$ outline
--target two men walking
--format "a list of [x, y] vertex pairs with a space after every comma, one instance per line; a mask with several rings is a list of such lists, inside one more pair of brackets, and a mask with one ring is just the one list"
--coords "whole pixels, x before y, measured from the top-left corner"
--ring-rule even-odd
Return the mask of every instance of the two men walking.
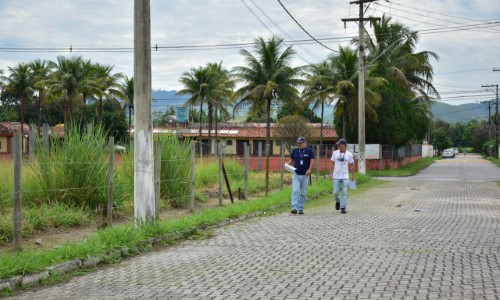
[[[293, 175], [291, 203], [291, 214], [303, 214], [309, 180], [309, 176], [314, 165], [315, 158], [314, 151], [306, 145], [306, 141], [304, 137], [297, 138], [297, 147], [292, 152], [289, 160], [287, 164], [296, 168], [295, 172]], [[336, 209], [341, 211], [341, 213], [346, 213], [347, 200], [349, 185], [349, 175], [352, 174], [352, 181], [355, 182], [355, 174], [354, 159], [352, 153], [347, 150], [347, 143], [344, 139], [340, 139], [337, 144], [339, 149], [334, 151], [331, 158], [330, 169], [331, 170], [330, 177], [333, 178], [334, 193]], [[342, 187], [342, 201], [340, 198], [340, 191]]]

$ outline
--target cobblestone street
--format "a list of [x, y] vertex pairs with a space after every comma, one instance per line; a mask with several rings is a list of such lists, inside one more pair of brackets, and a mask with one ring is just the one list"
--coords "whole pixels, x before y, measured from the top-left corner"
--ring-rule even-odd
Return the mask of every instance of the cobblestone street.
[[207, 240], [183, 242], [179, 245], [133, 258], [114, 266], [104, 267], [83, 276], [73, 278], [68, 282], [19, 294], [15, 299], [500, 299], [500, 189], [494, 182], [417, 180], [409, 179], [391, 181], [356, 197], [351, 196], [345, 216], [335, 210], [334, 205], [307, 210], [305, 215], [281, 214], [247, 221], [216, 230], [214, 237]]

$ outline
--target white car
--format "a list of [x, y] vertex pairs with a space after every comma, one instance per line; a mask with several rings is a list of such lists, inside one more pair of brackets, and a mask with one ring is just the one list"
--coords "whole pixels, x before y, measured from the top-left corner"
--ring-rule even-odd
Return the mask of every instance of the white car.
[[446, 149], [444, 150], [443, 150], [442, 154], [442, 158], [455, 158], [455, 153], [453, 149]]
[[458, 148], [452, 148], [452, 149], [454, 152], [454, 154], [458, 155], [459, 153], [459, 152]]

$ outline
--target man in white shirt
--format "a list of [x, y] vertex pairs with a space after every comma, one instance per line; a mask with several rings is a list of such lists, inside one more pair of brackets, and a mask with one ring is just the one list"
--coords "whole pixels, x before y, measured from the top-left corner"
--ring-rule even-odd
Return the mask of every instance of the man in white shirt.
[[[349, 173], [353, 174], [352, 175], [352, 181], [355, 181], [355, 174], [354, 159], [352, 153], [346, 150], [347, 144], [346, 140], [341, 139], [337, 142], [338, 150], [334, 151], [331, 158], [331, 171], [330, 175], [333, 179], [334, 191], [334, 195], [336, 203], [336, 210], [341, 210], [341, 213], [346, 213], [346, 209], [348, 193], [349, 179]], [[342, 187], [342, 202], [339, 197], [340, 187]]]

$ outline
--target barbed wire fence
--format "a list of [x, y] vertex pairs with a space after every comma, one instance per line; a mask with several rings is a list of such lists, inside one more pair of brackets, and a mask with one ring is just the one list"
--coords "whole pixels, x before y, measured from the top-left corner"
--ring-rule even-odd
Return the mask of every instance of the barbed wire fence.
[[[243, 145], [243, 155], [225, 155], [221, 142], [216, 143], [216, 150], [214, 155], [203, 154], [203, 150], [197, 154], [198, 145], [207, 146], [209, 144], [194, 140], [189, 142], [189, 155], [182, 159], [173, 159], [162, 157], [162, 142], [158, 139], [155, 145], [155, 216], [159, 219], [161, 202], [174, 201], [175, 205], [185, 205], [191, 213], [195, 211], [196, 201], [196, 189], [202, 189], [196, 183], [197, 166], [205, 166], [209, 160], [218, 164], [217, 173], [209, 176], [217, 179], [217, 191], [216, 195], [219, 206], [223, 206], [223, 202], [229, 197], [230, 201], [234, 203], [234, 193], [237, 189], [238, 200], [249, 200], [249, 171], [259, 172], [263, 171], [262, 165], [263, 153], [262, 142], [258, 142], [258, 150], [257, 157], [251, 155], [251, 145], [245, 141]], [[129, 178], [116, 181], [118, 169], [115, 165], [120, 165], [122, 173], [125, 164], [131, 164], [132, 160], [124, 161], [121, 155], [115, 156], [116, 151], [113, 137], [108, 137], [109, 155], [107, 160], [101, 161], [59, 161], [43, 162], [37, 161], [33, 139], [34, 135], [30, 131], [28, 143], [29, 147], [27, 164], [31, 166], [37, 164], [42, 168], [57, 164], [70, 165], [70, 169], [83, 165], [89, 165], [93, 168], [107, 166], [107, 183], [100, 185], [53, 188], [47, 190], [42, 187], [23, 186], [22, 166], [24, 161], [21, 144], [24, 138], [19, 131], [15, 134], [13, 146], [13, 187], [12, 191], [0, 189], [0, 203], [6, 203], [5, 199], [12, 197], [13, 201], [13, 238], [14, 250], [21, 251], [22, 225], [22, 195], [43, 195], [79, 193], [86, 196], [89, 191], [95, 194], [100, 193], [106, 195], [106, 202], [89, 209], [103, 220], [99, 226], [113, 226], [113, 215], [116, 210], [123, 210], [131, 207], [124, 204], [123, 198], [116, 201], [115, 196], [118, 191], [125, 195], [128, 190], [128, 197], [133, 197], [133, 180]], [[398, 147], [386, 145], [380, 145], [380, 166], [381, 170], [386, 164], [382, 160], [390, 160], [405, 163], [406, 157], [417, 156], [421, 155], [423, 149], [417, 145]], [[336, 147], [330, 145], [315, 145], [315, 181], [325, 180], [329, 170], [329, 159]], [[273, 157], [274, 161], [279, 161], [279, 189], [283, 189], [286, 182], [285, 177], [288, 172], [284, 170], [284, 164], [288, 161], [283, 144], [279, 146], [279, 157]], [[166, 177], [162, 172], [162, 166], [175, 163], [189, 169], [186, 176]], [[188, 187], [172, 199], [161, 185], [167, 186]], [[48, 127], [44, 126], [44, 134], [42, 142], [43, 150], [49, 152], [50, 146]], [[243, 166], [243, 170], [226, 170], [224, 161], [231, 160]], [[231, 186], [230, 178], [242, 178], [243, 182], [239, 181], [238, 186]], [[250, 168], [251, 160], [257, 160], [257, 167]], [[3, 160], [0, 164], [11, 164], [11, 161]], [[275, 167], [274, 172], [278, 171]]]

